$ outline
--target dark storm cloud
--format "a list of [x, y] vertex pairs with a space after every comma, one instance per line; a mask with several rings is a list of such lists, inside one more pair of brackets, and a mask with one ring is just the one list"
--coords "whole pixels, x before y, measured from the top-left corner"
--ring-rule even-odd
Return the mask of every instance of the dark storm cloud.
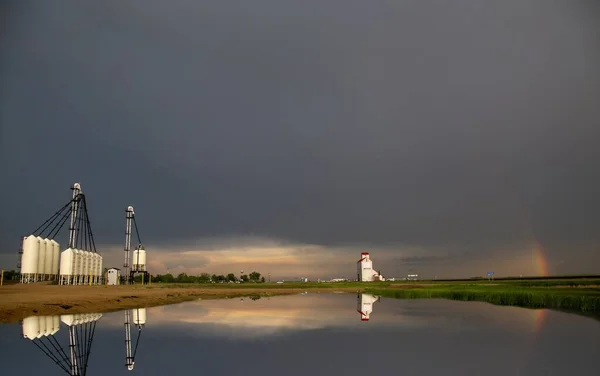
[[597, 165], [600, 158], [600, 58], [598, 4], [592, 1], [505, 1], [496, 3], [396, 1], [259, 1], [251, 2], [127, 2], [13, 3], [0, 38], [0, 110], [2, 170], [1, 252], [13, 252], [20, 235], [34, 228], [69, 199], [68, 185], [79, 180], [88, 196], [94, 229], [99, 242], [115, 244], [121, 242], [124, 207], [135, 205], [144, 240], [169, 244], [211, 235], [253, 234], [309, 244], [414, 244], [437, 249], [475, 252], [522, 245], [536, 238], [552, 253], [581, 252], [598, 243], [600, 174]]

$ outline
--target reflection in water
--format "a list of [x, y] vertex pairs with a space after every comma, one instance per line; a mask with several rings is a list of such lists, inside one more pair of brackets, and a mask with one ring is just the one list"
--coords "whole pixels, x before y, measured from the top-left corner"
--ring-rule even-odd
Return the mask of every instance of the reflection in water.
[[[135, 358], [141, 335], [143, 327], [145, 326], [146, 320], [146, 308], [139, 308], [131, 310], [125, 310], [125, 332], [126, 354], [126, 366], [129, 371], [133, 370], [135, 363]], [[131, 339], [131, 331], [130, 329], [132, 316], [133, 318], [133, 324], [137, 326], [138, 332], [133, 352], [132, 354]]]
[[[46, 316], [34, 316], [25, 318], [22, 322], [22, 328], [23, 338], [29, 339], [47, 356], [51, 359], [63, 370], [68, 374], [74, 376], [85, 376], [87, 371], [87, 366], [97, 320], [101, 318], [102, 314], [94, 313], [89, 314], [82, 314]], [[60, 330], [60, 320], [69, 327], [69, 356], [54, 335]]]
[[357, 296], [357, 310], [361, 315], [361, 321], [369, 321], [370, 317], [370, 314], [373, 310], [373, 305], [375, 302], [379, 302], [381, 298], [379, 296], [375, 296], [371, 294], [364, 294], [359, 293]]
[[[146, 320], [146, 309], [122, 311], [98, 315], [80, 315], [31, 317], [24, 320], [21, 328], [14, 325], [0, 325], [0, 362], [3, 374], [43, 375], [124, 375], [133, 372], [149, 376], [196, 373], [200, 362], [205, 373], [217, 375], [280, 375], [293, 376], [338, 374], [350, 376], [370, 374], [375, 363], [381, 373], [398, 374], [400, 365], [403, 375], [434, 375], [442, 368], [446, 376], [486, 375], [491, 376], [521, 375], [534, 376], [581, 374], [592, 374], [597, 367], [594, 356], [600, 346], [600, 324], [587, 318], [551, 311], [537, 311], [514, 307], [501, 307], [479, 302], [458, 302], [442, 300], [407, 300], [385, 299], [369, 294], [308, 294], [255, 299], [248, 296], [244, 299], [200, 300], [173, 305], [149, 308], [152, 319], [152, 331], [144, 331]], [[351, 362], [346, 355], [355, 351], [356, 342], [366, 345], [365, 362]], [[368, 325], [363, 324], [373, 312], [377, 308], [376, 316]], [[140, 354], [137, 354], [143, 330], [145, 335]], [[125, 353], [122, 345], [124, 324], [126, 339]], [[93, 338], [91, 362], [86, 361]], [[60, 367], [53, 367], [45, 357], [49, 357]], [[146, 358], [145, 353], [161, 354]], [[302, 362], [297, 362], [298, 354], [302, 354]], [[465, 362], [464, 354], [469, 354], [469, 361]], [[408, 337], [412, 341], [397, 341]], [[356, 319], [359, 311], [361, 322]]]

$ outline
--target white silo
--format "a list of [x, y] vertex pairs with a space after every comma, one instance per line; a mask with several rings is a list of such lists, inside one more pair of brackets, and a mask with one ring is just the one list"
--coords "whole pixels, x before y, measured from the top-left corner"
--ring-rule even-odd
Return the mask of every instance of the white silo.
[[37, 277], [37, 281], [41, 281], [44, 280], [44, 268], [45, 264], [46, 248], [46, 243], [45, 243], [43, 238], [42, 238], [38, 236], [35, 238], [37, 239], [39, 243], [38, 250], [38, 256]]
[[96, 284], [100, 284], [102, 279], [102, 257], [97, 253], [94, 254], [95, 260], [95, 268], [96, 280]]
[[50, 333], [50, 335], [53, 335], [59, 331], [60, 327], [60, 316], [56, 315], [52, 316], [51, 315], [52, 323], [52, 329]]
[[145, 325], [146, 321], [146, 308], [138, 308], [132, 310], [133, 316], [133, 323], [138, 326], [142, 326]]
[[44, 243], [45, 253], [44, 267], [43, 269], [44, 279], [49, 280], [52, 273], [52, 262], [53, 250], [53, 246], [50, 239], [46, 238], [39, 244]]
[[73, 284], [74, 264], [74, 251], [71, 247], [61, 253], [60, 262], [60, 284]]
[[29, 316], [31, 317], [24, 318], [22, 324], [23, 337], [32, 340], [36, 338], [39, 334], [40, 330], [39, 329], [39, 320], [37, 316]]
[[370, 256], [368, 252], [361, 252], [361, 259], [357, 263], [357, 269], [358, 277], [359, 281], [365, 282], [369, 282], [373, 281], [373, 276], [374, 274], [372, 262]]
[[99, 283], [102, 283], [103, 279], [103, 257], [100, 255], [98, 255], [98, 264], [99, 278]]
[[55, 279], [59, 272], [60, 251], [60, 247], [59, 243], [54, 240], [51, 240], [50, 243], [52, 247], [52, 258], [51, 273], [50, 273]]
[[89, 281], [88, 279], [89, 284], [93, 284], [94, 282], [96, 270], [96, 260], [95, 253], [93, 252], [88, 252], [89, 256], [89, 270], [88, 275]]
[[91, 284], [95, 284], [96, 272], [96, 260], [95, 253], [93, 252], [89, 252], [89, 283]]
[[83, 259], [81, 253], [82, 251], [78, 249], [74, 249], [73, 254], [74, 263], [73, 270], [73, 276], [74, 284], [80, 284], [81, 280], [82, 268], [82, 263]]
[[90, 269], [91, 260], [91, 256], [90, 252], [82, 250], [82, 281], [83, 284], [88, 284], [89, 282], [89, 276], [91, 268]]
[[53, 331], [54, 327], [53, 322], [53, 316], [41, 316], [40, 319], [41, 321], [42, 317], [45, 321], [45, 331], [44, 335], [47, 336], [54, 334]]
[[140, 247], [139, 247], [134, 251], [133, 256], [133, 270], [136, 271], [145, 271], [146, 269], [146, 252], [144, 248]]
[[38, 320], [39, 330], [39, 332], [36, 338], [40, 338], [46, 335], [47, 335], [48, 330], [47, 329], [47, 324], [45, 318], [45, 316], [37, 316]]
[[21, 269], [22, 276], [23, 282], [29, 282], [34, 281], [36, 273], [37, 273], [39, 249], [39, 241], [35, 235], [31, 235], [23, 238], [22, 248]]
[[88, 251], [80, 250], [82, 263], [81, 264], [81, 284], [86, 284], [87, 282], [89, 270], [89, 264], [88, 266], [89, 260], [89, 253]]
[[63, 323], [69, 326], [74, 326], [84, 324], [90, 322], [99, 320], [102, 316], [102, 314], [96, 313], [88, 313], [86, 314], [77, 314], [61, 315], [60, 318]]
[[369, 294], [361, 294], [358, 298], [358, 305], [357, 310], [361, 315], [361, 321], [369, 321], [370, 315], [373, 311], [373, 304], [379, 301], [380, 297]]

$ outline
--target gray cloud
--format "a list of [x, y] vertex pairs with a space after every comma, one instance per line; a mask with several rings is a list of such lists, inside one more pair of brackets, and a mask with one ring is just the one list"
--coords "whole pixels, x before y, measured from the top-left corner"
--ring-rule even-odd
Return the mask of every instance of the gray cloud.
[[122, 2], [72, 3], [67, 6], [15, 2], [8, 6], [0, 37], [0, 164], [2, 168], [0, 250], [8, 254], [18, 246], [18, 236], [34, 228], [69, 199], [68, 185], [80, 180], [89, 199], [93, 225], [99, 244], [120, 243], [125, 206], [135, 205], [144, 241], [163, 244], [192, 242], [199, 238], [249, 234], [301, 243], [340, 247], [345, 244], [389, 246], [406, 243], [440, 252], [470, 252], [484, 257], [498, 249], [523, 247], [537, 239], [554, 259], [586, 253], [598, 246], [600, 173], [598, 168], [600, 131], [600, 48], [597, 42], [599, 5], [591, 1], [506, 1], [492, 5], [466, 2], [328, 1], [291, 2], [260, 0], [250, 7], [244, 2]]

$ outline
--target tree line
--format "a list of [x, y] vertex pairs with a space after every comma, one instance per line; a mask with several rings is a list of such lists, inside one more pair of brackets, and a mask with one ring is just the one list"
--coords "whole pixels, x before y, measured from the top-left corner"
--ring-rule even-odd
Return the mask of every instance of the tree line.
[[[152, 275], [151, 280], [152, 283], [231, 283], [238, 283], [236, 282], [245, 283], [249, 282], [256, 283], [265, 283], [265, 278], [258, 272], [254, 271], [251, 273], [242, 275], [238, 278], [233, 272], [226, 275], [219, 275], [206, 273], [202, 273], [199, 275], [189, 275], [185, 273], [181, 273], [174, 277], [171, 273]], [[141, 276], [136, 276], [136, 278], [141, 280]]]

